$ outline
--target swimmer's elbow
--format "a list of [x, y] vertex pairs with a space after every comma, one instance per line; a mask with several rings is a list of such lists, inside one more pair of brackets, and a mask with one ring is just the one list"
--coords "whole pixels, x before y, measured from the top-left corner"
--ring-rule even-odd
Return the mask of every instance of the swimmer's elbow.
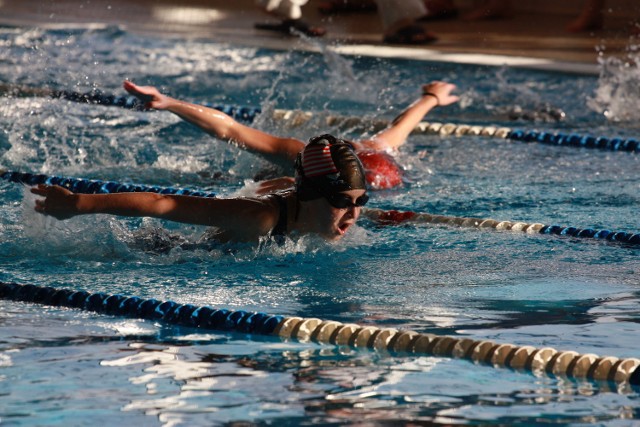
[[178, 212], [178, 205], [174, 197], [170, 195], [150, 194], [150, 199], [144, 205], [140, 206], [139, 211], [145, 216], [149, 216], [170, 219]]
[[209, 123], [205, 128], [208, 133], [213, 136], [221, 139], [225, 141], [235, 143], [241, 146], [243, 140], [242, 133], [242, 129], [240, 124], [230, 117], [225, 115], [218, 118], [214, 121]]
[[367, 140], [361, 141], [360, 142], [361, 147], [360, 150], [366, 150], [383, 151], [392, 150], [397, 146], [384, 138], [377, 138], [375, 137]]
[[272, 152], [270, 153], [282, 159], [286, 159], [288, 161], [294, 162], [296, 158], [298, 153], [304, 149], [305, 144], [299, 140], [294, 138], [280, 138], [278, 142], [273, 144], [269, 147], [265, 148], [265, 152], [270, 148]]

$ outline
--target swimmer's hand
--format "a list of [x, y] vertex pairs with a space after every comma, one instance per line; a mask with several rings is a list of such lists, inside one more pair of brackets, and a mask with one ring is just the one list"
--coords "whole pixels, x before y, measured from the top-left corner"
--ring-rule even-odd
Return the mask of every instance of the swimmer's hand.
[[68, 219], [78, 214], [77, 205], [78, 195], [60, 186], [52, 186], [40, 184], [36, 187], [31, 188], [31, 193], [45, 197], [35, 201], [35, 210], [40, 213], [45, 215], [52, 216], [59, 220], [63, 220]]
[[270, 194], [278, 191], [293, 190], [295, 187], [295, 179], [291, 177], [283, 177], [260, 182], [256, 192], [257, 195], [261, 195]]
[[152, 109], [163, 110], [168, 109], [171, 98], [168, 97], [160, 93], [157, 88], [150, 86], [139, 86], [130, 81], [124, 81], [123, 86], [125, 90], [136, 97], [143, 102], [146, 109]]
[[450, 93], [456, 89], [456, 85], [449, 83], [440, 81], [435, 81], [428, 84], [422, 85], [422, 93], [424, 94], [429, 93], [435, 95], [438, 102], [438, 106], [446, 106], [454, 103], [458, 101], [459, 97]]

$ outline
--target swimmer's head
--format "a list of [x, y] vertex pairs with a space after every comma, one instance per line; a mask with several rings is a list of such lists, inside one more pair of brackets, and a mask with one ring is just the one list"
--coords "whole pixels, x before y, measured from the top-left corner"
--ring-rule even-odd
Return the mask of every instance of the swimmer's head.
[[364, 167], [366, 182], [369, 188], [375, 190], [380, 190], [392, 188], [402, 184], [402, 176], [403, 172], [401, 168], [392, 156], [384, 152], [369, 150], [359, 151], [357, 155]]
[[351, 144], [327, 134], [311, 138], [309, 142], [298, 156], [296, 163], [296, 188], [299, 200], [308, 201], [324, 197], [330, 200], [339, 193], [352, 190], [366, 190], [365, 173], [362, 164], [356, 155]]

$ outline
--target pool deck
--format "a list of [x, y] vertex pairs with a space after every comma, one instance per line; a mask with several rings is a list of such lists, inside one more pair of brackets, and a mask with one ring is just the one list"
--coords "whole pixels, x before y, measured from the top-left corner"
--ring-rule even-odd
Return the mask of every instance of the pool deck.
[[607, 56], [624, 56], [631, 39], [628, 19], [617, 15], [606, 16], [604, 29], [595, 32], [571, 33], [564, 29], [573, 16], [566, 13], [523, 10], [516, 9], [510, 18], [479, 21], [450, 20], [430, 22], [423, 25], [439, 37], [435, 43], [423, 46], [390, 46], [382, 43], [380, 20], [376, 13], [357, 13], [328, 16], [319, 14], [316, 7], [318, 0], [313, 0], [303, 9], [307, 22], [327, 28], [327, 35], [319, 40], [302, 39], [254, 29], [252, 24], [272, 20], [255, 6], [254, 0], [188, 0], [179, 2], [174, 0], [85, 0], [80, 2], [72, 0], [0, 0], [0, 25], [57, 28], [73, 26], [106, 25], [119, 25], [129, 31], [160, 36], [173, 36], [212, 39], [237, 44], [279, 49], [297, 49], [320, 50], [328, 46], [343, 54], [368, 55], [380, 57], [397, 57], [414, 59], [517, 66], [581, 73], [597, 73], [599, 50]]

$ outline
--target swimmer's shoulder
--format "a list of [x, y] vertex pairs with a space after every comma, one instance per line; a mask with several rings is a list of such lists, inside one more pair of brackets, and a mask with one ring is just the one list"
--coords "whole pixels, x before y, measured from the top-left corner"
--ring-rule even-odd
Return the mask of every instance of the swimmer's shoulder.
[[294, 195], [294, 191], [288, 190], [286, 191], [278, 191], [266, 194], [248, 198], [255, 203], [252, 214], [253, 220], [253, 224], [247, 224], [259, 236], [265, 236], [270, 234], [274, 228], [278, 226], [282, 221], [282, 217], [286, 217], [290, 207], [292, 198]]
[[290, 219], [294, 217], [295, 213], [295, 190], [287, 190], [283, 191], [279, 191], [263, 196], [271, 205], [273, 212], [276, 214], [269, 219], [272, 226], [270, 230], [270, 235], [283, 235], [288, 234]]

